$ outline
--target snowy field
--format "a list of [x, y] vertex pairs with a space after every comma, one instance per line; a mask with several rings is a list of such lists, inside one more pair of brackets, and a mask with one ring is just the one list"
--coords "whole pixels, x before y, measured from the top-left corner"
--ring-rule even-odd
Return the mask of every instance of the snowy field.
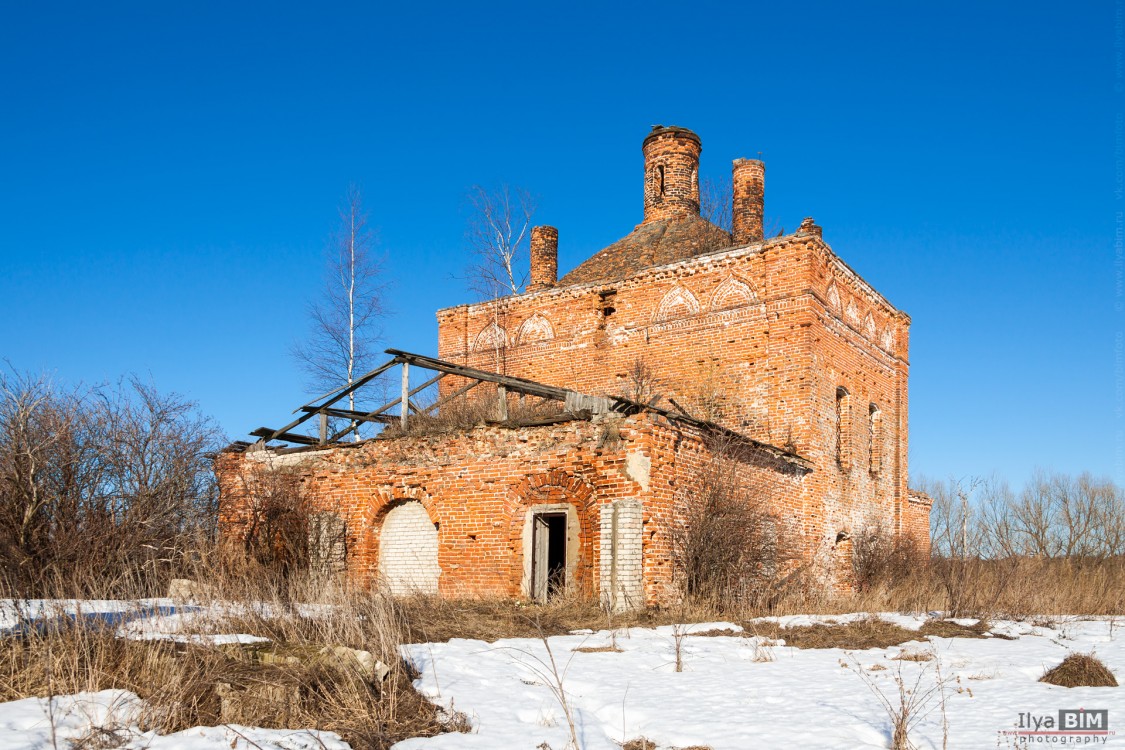
[[[417, 689], [446, 709], [468, 715], [473, 731], [398, 743], [399, 750], [564, 749], [571, 743], [570, 716], [581, 750], [620, 750], [621, 743], [644, 736], [661, 750], [701, 746], [717, 750], [787, 747], [846, 750], [889, 747], [891, 723], [879, 694], [898, 707], [897, 676], [909, 689], [928, 694], [910, 737], [919, 748], [1072, 747], [1125, 747], [1125, 732], [1112, 734], [1125, 719], [1125, 688], [1061, 688], [1038, 682], [1045, 669], [1057, 664], [1070, 652], [1095, 652], [1120, 679], [1125, 678], [1125, 624], [1102, 619], [1054, 618], [1049, 627], [1021, 622], [993, 622], [990, 637], [980, 639], [931, 637], [879, 650], [799, 649], [741, 632], [737, 626], [722, 623], [581, 633], [549, 638], [550, 653], [540, 639], [509, 639], [491, 643], [469, 640], [403, 646], [404, 655], [422, 671]], [[85, 739], [86, 747], [167, 750], [337, 750], [348, 747], [332, 733], [238, 727], [196, 728], [163, 737], [140, 731], [130, 717], [138, 711], [139, 699], [120, 690], [0, 704], [0, 750], [55, 750]], [[197, 639], [179, 632], [207, 615], [198, 608], [177, 608], [168, 600], [149, 600], [141, 608], [110, 602], [69, 603], [73, 614], [114, 616], [124, 638]], [[1108, 734], [1010, 734], [1035, 728], [1032, 721], [1078, 709], [1108, 712]], [[827, 617], [800, 616], [770, 619], [787, 626], [846, 621], [866, 615]], [[885, 613], [879, 617], [916, 631], [927, 618]], [[215, 643], [259, 640], [251, 634], [218, 634], [204, 639]], [[0, 603], [0, 629], [14, 626], [14, 612]], [[675, 671], [678, 640], [682, 672]], [[694, 635], [726, 629], [730, 635]]]
[[[907, 688], [936, 688], [939, 667], [943, 678], [949, 748], [1093, 746], [1125, 747], [1125, 736], [1001, 735], [1000, 730], [1017, 731], [1021, 713], [1057, 717], [1059, 709], [1108, 709], [1110, 730], [1125, 720], [1125, 688], [1061, 688], [1038, 682], [1044, 671], [1072, 651], [1095, 652], [1120, 678], [1125, 676], [1125, 630], [1106, 621], [1065, 619], [1052, 629], [1015, 622], [999, 622], [992, 630], [1016, 639], [934, 638], [883, 649], [855, 651], [764, 646], [760, 637], [694, 637], [689, 634], [732, 625], [693, 625], [682, 641], [682, 672], [676, 673], [674, 628], [619, 631], [613, 640], [620, 651], [579, 652], [574, 649], [614, 645], [608, 632], [552, 638], [549, 645], [559, 668], [581, 748], [585, 750], [620, 750], [620, 743], [643, 736], [662, 749], [702, 745], [717, 750], [792, 747], [847, 750], [889, 747], [891, 724], [875, 690], [898, 704], [894, 676], [900, 672]], [[505, 748], [566, 747], [570, 734], [561, 705], [550, 690], [549, 657], [540, 640], [505, 640], [494, 644], [459, 639], [448, 643], [407, 646], [410, 657], [423, 669], [419, 687], [432, 700], [471, 715], [475, 731], [468, 735], [451, 735], [401, 742], [396, 748], [435, 750]], [[935, 691], [911, 737], [919, 748], [943, 748], [942, 691]], [[885, 618], [916, 630], [925, 619], [885, 614]], [[932, 650], [934, 661], [918, 662], [895, 658]], [[849, 618], [779, 618], [796, 624]], [[875, 688], [856, 672], [862, 669]]]
[[238, 726], [199, 727], [163, 736], [137, 729], [133, 718], [140, 708], [137, 696], [124, 691], [109, 690], [55, 698], [52, 702], [34, 698], [0, 704], [0, 750], [65, 750], [69, 748], [88, 748], [95, 750], [227, 750], [242, 748], [249, 750], [346, 750], [349, 746], [331, 732], [271, 730]]

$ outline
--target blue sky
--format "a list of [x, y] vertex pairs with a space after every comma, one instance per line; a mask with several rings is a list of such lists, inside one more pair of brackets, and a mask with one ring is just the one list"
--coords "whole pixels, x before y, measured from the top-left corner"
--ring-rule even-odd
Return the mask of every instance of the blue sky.
[[1036, 466], [1125, 478], [1121, 372], [1115, 348], [1123, 323], [1115, 261], [1121, 136], [1114, 124], [1123, 109], [1113, 4], [958, 3], [906, 8], [900, 4], [516, 3], [301, 5], [8, 3], [0, 14], [0, 354], [19, 370], [45, 371], [66, 382], [98, 382], [133, 372], [198, 401], [234, 439], [283, 417], [305, 394], [288, 349], [304, 332], [303, 309], [320, 286], [325, 242], [348, 182], [361, 185], [387, 262], [390, 307], [386, 345], [435, 353], [435, 309], [472, 299], [464, 284], [466, 192], [474, 183], [523, 185], [539, 197], [538, 221], [559, 227], [561, 273], [632, 229], [641, 217], [641, 139], [653, 123], [687, 125], [703, 137], [703, 176], [727, 173], [733, 157], [763, 155], [767, 165], [766, 213], [791, 231], [805, 215], [815, 217], [835, 251], [912, 318], [911, 471], [933, 476], [998, 474], [1018, 484]]

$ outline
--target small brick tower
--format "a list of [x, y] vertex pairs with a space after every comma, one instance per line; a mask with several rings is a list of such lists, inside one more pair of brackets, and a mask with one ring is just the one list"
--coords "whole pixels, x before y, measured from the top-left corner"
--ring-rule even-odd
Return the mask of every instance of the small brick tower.
[[645, 178], [644, 201], [644, 223], [687, 215], [699, 216], [700, 206], [698, 172], [701, 149], [701, 141], [695, 133], [685, 128], [658, 126], [654, 127], [643, 143]]
[[530, 244], [530, 280], [527, 291], [537, 291], [555, 286], [558, 279], [557, 275], [558, 255], [558, 230], [554, 227], [545, 225], [533, 227], [531, 231]]
[[732, 216], [732, 238], [735, 245], [743, 245], [763, 240], [764, 183], [765, 179], [765, 169], [763, 161], [752, 159], [737, 159], [733, 161], [732, 176], [733, 209]]

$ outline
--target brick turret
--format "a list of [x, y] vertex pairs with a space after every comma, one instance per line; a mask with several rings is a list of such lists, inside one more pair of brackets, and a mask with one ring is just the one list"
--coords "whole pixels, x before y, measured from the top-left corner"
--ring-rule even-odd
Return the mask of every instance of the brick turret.
[[549, 288], [556, 285], [558, 260], [557, 256], [558, 242], [558, 228], [546, 225], [533, 227], [531, 231], [530, 246], [530, 282], [527, 289], [529, 292]]
[[733, 161], [732, 176], [732, 192], [733, 196], [732, 215], [732, 239], [737, 246], [763, 240], [764, 185], [765, 169], [763, 161], [752, 159], [737, 159]]
[[670, 219], [687, 215], [699, 216], [700, 210], [698, 171], [701, 148], [701, 141], [695, 133], [685, 128], [668, 126], [655, 126], [642, 144], [645, 166], [644, 209], [644, 223]]

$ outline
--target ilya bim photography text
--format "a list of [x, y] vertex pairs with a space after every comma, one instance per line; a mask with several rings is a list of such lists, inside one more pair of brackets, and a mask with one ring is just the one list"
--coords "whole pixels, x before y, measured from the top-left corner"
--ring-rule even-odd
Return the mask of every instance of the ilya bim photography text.
[[1013, 745], [1020, 746], [1098, 746], [1107, 744], [1109, 739], [1116, 734], [1109, 727], [1109, 713], [1107, 709], [1060, 709], [1056, 712], [1020, 712], [1014, 728], [1000, 731]]

